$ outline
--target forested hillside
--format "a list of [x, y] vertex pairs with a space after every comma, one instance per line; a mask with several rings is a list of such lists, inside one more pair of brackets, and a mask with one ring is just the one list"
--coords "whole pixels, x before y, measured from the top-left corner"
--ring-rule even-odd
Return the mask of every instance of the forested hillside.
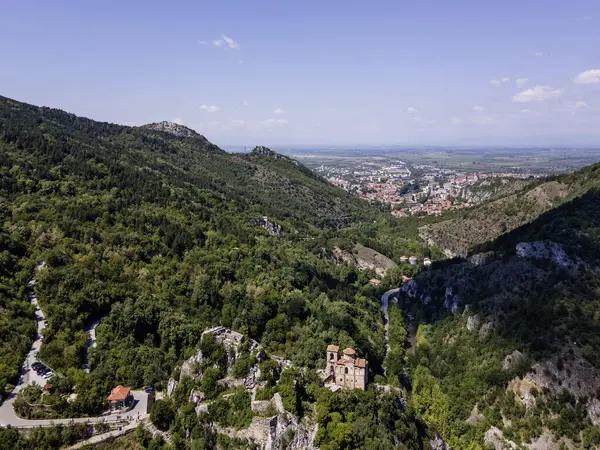
[[[1, 323], [8, 330], [0, 336], [1, 350], [13, 345], [17, 335], [33, 338], [34, 323], [24, 287], [40, 260], [47, 264], [37, 275], [36, 294], [48, 321], [39, 358], [60, 375], [60, 383], [48, 394], [16, 399], [15, 411], [31, 419], [96, 415], [106, 407], [106, 395], [115, 384], [163, 389], [176, 367], [199, 348], [201, 332], [214, 325], [225, 325], [261, 342], [268, 354], [289, 359], [295, 367], [313, 369], [324, 366], [326, 346], [332, 342], [344, 347], [353, 347], [371, 362], [371, 378], [382, 371], [383, 333], [378, 290], [367, 282], [375, 273], [339, 264], [327, 257], [341, 225], [360, 231], [362, 223], [392, 227], [395, 222], [367, 204], [324, 181], [297, 162], [261, 148], [246, 155], [225, 153], [195, 132], [167, 127], [128, 127], [96, 122], [57, 110], [32, 106], [4, 98], [0, 99], [0, 208], [2, 215], [4, 297], [1, 305], [16, 318]], [[394, 403], [394, 397], [371, 394], [369, 408], [350, 414], [333, 413], [341, 406], [320, 394], [320, 389], [297, 395], [302, 405], [295, 413], [311, 415], [319, 401], [332, 411], [321, 418], [325, 425], [319, 439], [336, 449], [337, 444], [389, 448], [400, 438], [411, 448], [421, 448], [426, 432], [409, 409], [373, 417], [380, 401]], [[2, 360], [2, 375], [11, 387], [30, 341], [21, 338], [10, 358]], [[88, 336], [83, 330], [88, 322], [106, 316], [97, 330], [97, 347], [90, 352], [89, 373], [83, 372]], [[355, 419], [363, 416], [373, 424], [357, 437], [346, 434]], [[293, 376], [294, 386], [310, 385], [315, 376]], [[76, 400], [68, 402], [64, 392], [77, 392]], [[201, 436], [208, 425], [205, 417], [198, 425]], [[351, 240], [361, 236], [348, 232]], [[398, 422], [398, 413], [407, 419]]]
[[[503, 448], [512, 445], [532, 445], [536, 448], [560, 448], [561, 444], [578, 448], [596, 448], [600, 443], [600, 419], [598, 412], [600, 385], [600, 326], [598, 321], [600, 308], [600, 238], [600, 192], [593, 187], [587, 192], [494, 241], [474, 247], [470, 259], [444, 262], [431, 271], [421, 274], [404, 286], [400, 304], [420, 322], [414, 351], [409, 359], [413, 376], [413, 407], [430, 425], [436, 427], [455, 448], [465, 448], [472, 442], [484, 441]], [[598, 185], [600, 164], [561, 179], [574, 193], [581, 187]]]
[[456, 216], [430, 225], [425, 225], [420, 228], [420, 236], [431, 245], [436, 245], [442, 248], [449, 257], [456, 256], [466, 256], [472, 249], [476, 245], [493, 240], [506, 233], [520, 226], [533, 221], [542, 214], [575, 198], [593, 188], [598, 187], [599, 182], [593, 165], [569, 175], [563, 175], [541, 180], [532, 181], [525, 184], [521, 183], [519, 191], [502, 197], [473, 208], [459, 212]]

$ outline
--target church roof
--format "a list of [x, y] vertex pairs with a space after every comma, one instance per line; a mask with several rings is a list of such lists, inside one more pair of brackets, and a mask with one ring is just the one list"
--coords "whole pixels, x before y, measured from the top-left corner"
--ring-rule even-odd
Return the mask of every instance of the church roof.
[[328, 344], [327, 351], [330, 352], [338, 352], [339, 350], [339, 346], [331, 344], [329, 346]]
[[356, 353], [357, 352], [353, 349], [351, 348], [347, 348], [343, 350], [344, 355], [355, 355]]

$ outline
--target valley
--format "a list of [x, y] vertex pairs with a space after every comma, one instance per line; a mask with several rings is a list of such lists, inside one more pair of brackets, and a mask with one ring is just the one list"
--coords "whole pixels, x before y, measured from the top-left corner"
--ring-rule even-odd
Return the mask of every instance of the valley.
[[[245, 154], [225, 152], [188, 127], [167, 123], [130, 127], [105, 123], [0, 97], [0, 306], [4, 318], [0, 323], [0, 444], [19, 441], [22, 448], [57, 448], [95, 437], [90, 444], [99, 448], [118, 442], [138, 448], [301, 449], [375, 449], [568, 448], [594, 448], [600, 444], [598, 405], [600, 339], [598, 335], [600, 240], [600, 166], [546, 177], [542, 171], [491, 186], [472, 206], [436, 214], [392, 215], [390, 205], [369, 201], [338, 187], [297, 160], [261, 146]], [[53, 370], [49, 380], [27, 376], [34, 358]], [[333, 356], [342, 381], [324, 370]], [[366, 372], [365, 390], [354, 378]], [[123, 426], [130, 435], [109, 436]], [[447, 172], [447, 176], [462, 177], [466, 172]]]

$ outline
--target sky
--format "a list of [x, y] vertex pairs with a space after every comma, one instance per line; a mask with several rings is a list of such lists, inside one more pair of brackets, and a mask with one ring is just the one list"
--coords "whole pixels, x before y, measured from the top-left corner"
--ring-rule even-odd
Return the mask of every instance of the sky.
[[241, 145], [308, 146], [449, 145], [600, 145], [600, 0], [505, 0], [501, 2], [465, 0], [410, 1], [298, 0], [126, 1], [63, 1], [0, 0], [0, 95], [34, 104], [54, 107], [98, 120], [131, 125], [167, 120], [187, 125], [222, 147]]

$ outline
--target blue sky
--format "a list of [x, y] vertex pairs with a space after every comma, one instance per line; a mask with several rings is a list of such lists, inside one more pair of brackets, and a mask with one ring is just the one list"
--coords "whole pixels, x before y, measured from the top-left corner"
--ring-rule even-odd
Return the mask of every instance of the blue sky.
[[63, 1], [49, 2], [0, 0], [0, 95], [35, 104], [55, 107], [99, 120], [135, 125], [164, 120], [176, 120], [198, 131], [219, 145], [409, 145], [532, 144], [600, 144], [600, 2], [596, 0], [507, 0], [500, 2], [462, 0], [412, 1], [295, 0], [185, 1]]

